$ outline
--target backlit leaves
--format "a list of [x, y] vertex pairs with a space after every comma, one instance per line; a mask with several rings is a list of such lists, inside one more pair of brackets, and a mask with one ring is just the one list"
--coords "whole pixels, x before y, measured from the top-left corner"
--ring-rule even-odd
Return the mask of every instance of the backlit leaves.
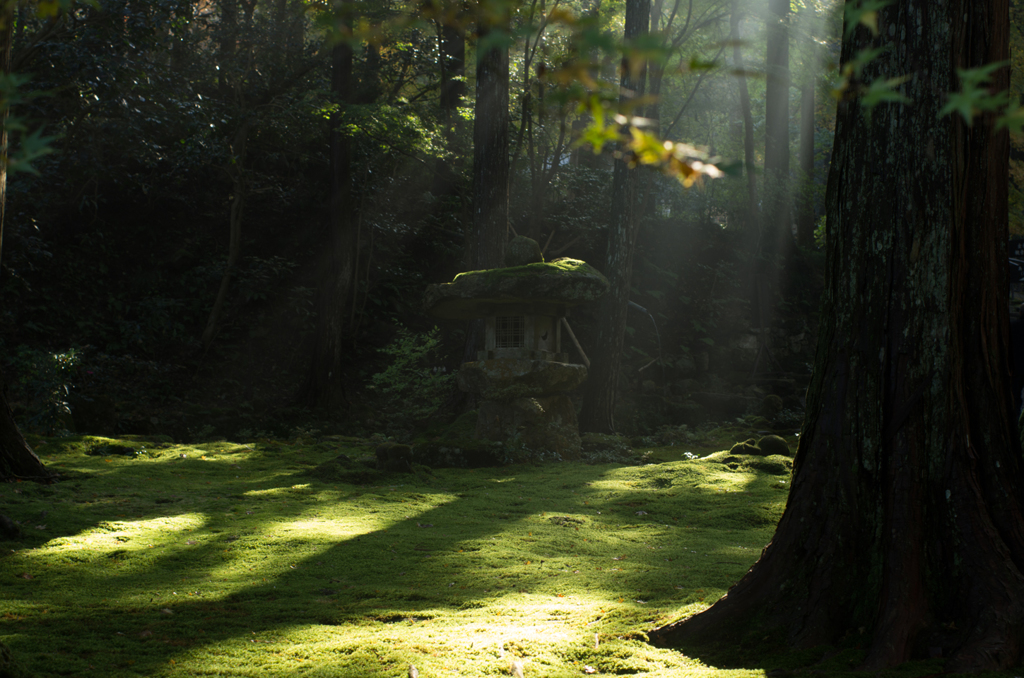
[[1006, 61], [988, 64], [974, 69], [956, 69], [963, 89], [959, 92], [950, 93], [946, 104], [939, 112], [939, 117], [955, 113], [959, 113], [968, 125], [972, 124], [974, 117], [985, 112], [993, 112], [1005, 109], [1009, 102], [1009, 94], [1007, 90], [992, 92], [991, 79], [994, 72], [1007, 65]]
[[850, 38], [858, 26], [862, 25], [868, 28], [874, 36], [878, 34], [878, 11], [891, 3], [892, 0], [862, 0], [858, 2], [847, 2], [844, 8], [845, 38]]

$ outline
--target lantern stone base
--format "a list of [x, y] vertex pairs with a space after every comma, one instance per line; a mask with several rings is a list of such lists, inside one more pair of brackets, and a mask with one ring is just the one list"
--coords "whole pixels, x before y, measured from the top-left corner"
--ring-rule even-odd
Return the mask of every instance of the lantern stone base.
[[588, 370], [582, 365], [560, 362], [514, 358], [501, 358], [464, 363], [456, 376], [460, 390], [480, 394], [485, 400], [510, 401], [519, 398], [534, 398], [567, 392], [576, 388], [585, 381]]
[[521, 442], [529, 451], [555, 453], [565, 460], [579, 460], [581, 451], [581, 445], [575, 408], [567, 395], [560, 394], [537, 397], [523, 397], [505, 401], [482, 400], [477, 415], [476, 438], [505, 442]]

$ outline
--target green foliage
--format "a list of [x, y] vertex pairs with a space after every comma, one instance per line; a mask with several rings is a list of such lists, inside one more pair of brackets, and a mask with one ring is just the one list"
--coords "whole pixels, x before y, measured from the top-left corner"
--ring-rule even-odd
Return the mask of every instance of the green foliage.
[[814, 242], [817, 249], [822, 250], [826, 247], [826, 222], [827, 220], [826, 215], [821, 215], [817, 220], [814, 231]]
[[441, 366], [442, 358], [440, 350], [439, 331], [436, 327], [426, 333], [414, 332], [399, 326], [397, 338], [380, 352], [388, 357], [388, 367], [371, 377], [370, 386], [380, 397], [386, 419], [390, 425], [405, 428], [433, 414], [450, 394], [455, 374], [446, 372]]
[[845, 36], [848, 40], [859, 26], [864, 26], [870, 30], [873, 35], [878, 35], [878, 11], [891, 4], [894, 0], [860, 0], [852, 2], [848, 1], [844, 5]]
[[12, 384], [27, 408], [27, 429], [51, 435], [66, 431], [71, 411], [68, 399], [74, 386], [77, 369], [82, 353], [74, 348], [58, 353], [35, 349], [28, 346], [18, 346], [11, 360], [10, 369], [13, 374], [17, 375]]
[[[985, 112], [996, 112], [1006, 108], [1009, 101], [1009, 92], [1004, 90], [997, 92], [991, 92], [991, 79], [994, 72], [1006, 66], [1007, 61], [987, 64], [973, 69], [956, 69], [961, 83], [962, 91], [950, 93], [946, 105], [939, 111], [938, 116], [943, 117], [957, 112], [968, 125], [972, 124], [975, 117]], [[1020, 124], [1024, 124], [1024, 119], [1018, 124], [1012, 116], [1003, 116], [997, 125], [1008, 126], [1019, 131]]]

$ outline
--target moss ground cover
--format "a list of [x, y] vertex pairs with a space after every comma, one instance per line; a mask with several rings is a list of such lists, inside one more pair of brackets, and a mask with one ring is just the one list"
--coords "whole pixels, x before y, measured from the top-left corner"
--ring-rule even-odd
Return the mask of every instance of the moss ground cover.
[[392, 475], [377, 485], [351, 485], [314, 477], [311, 469], [341, 453], [353, 458], [372, 454], [357, 441], [172, 444], [168, 442], [83, 437], [33, 440], [39, 455], [67, 477], [50, 487], [24, 483], [0, 486], [0, 507], [23, 525], [23, 539], [0, 544], [0, 638], [30, 675], [105, 676], [401, 676], [414, 663], [422, 676], [507, 676], [512, 660], [523, 660], [527, 676], [612, 675], [763, 675], [763, 667], [717, 671], [679, 653], [645, 644], [643, 631], [710, 605], [749, 568], [769, 539], [785, 503], [788, 475], [723, 461], [721, 452], [706, 460], [684, 459], [681, 447], [655, 450], [662, 463], [637, 466], [562, 464]]

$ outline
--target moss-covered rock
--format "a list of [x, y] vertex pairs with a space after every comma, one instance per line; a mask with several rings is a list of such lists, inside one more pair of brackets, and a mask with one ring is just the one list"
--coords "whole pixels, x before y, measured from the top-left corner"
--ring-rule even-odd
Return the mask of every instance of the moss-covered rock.
[[749, 458], [742, 465], [748, 468], [768, 473], [774, 475], [786, 475], [792, 472], [792, 461], [785, 456], [777, 455], [761, 457]]
[[755, 439], [751, 438], [746, 441], [738, 442], [729, 449], [730, 454], [757, 455], [761, 455], [762, 453]]
[[342, 482], [350, 484], [370, 484], [382, 482], [386, 475], [383, 471], [376, 469], [376, 460], [371, 458], [356, 460], [342, 454], [316, 466], [308, 472], [310, 476], [325, 482]]
[[506, 247], [505, 262], [505, 267], [515, 267], [544, 261], [543, 255], [539, 244], [534, 240], [525, 236], [516, 236], [510, 241]]
[[757, 445], [763, 455], [767, 456], [778, 455], [792, 457], [793, 453], [785, 439], [777, 435], [770, 435], [762, 437], [758, 442]]

